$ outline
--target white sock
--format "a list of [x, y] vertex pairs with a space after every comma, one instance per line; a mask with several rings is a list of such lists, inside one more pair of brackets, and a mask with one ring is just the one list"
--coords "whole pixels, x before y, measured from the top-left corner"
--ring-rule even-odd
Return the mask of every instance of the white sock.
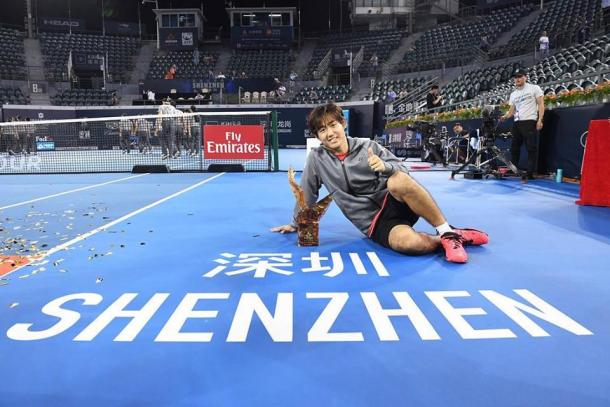
[[439, 235], [443, 236], [442, 235], [449, 232], [453, 232], [453, 230], [446, 221], [445, 223], [444, 223], [440, 225], [435, 228], [439, 234]]

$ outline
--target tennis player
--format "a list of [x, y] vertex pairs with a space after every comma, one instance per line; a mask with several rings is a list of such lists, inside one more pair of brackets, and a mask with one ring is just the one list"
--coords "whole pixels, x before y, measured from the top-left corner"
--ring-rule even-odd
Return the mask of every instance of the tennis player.
[[[343, 213], [359, 230], [378, 244], [404, 254], [419, 255], [431, 253], [443, 248], [447, 262], [464, 263], [468, 260], [464, 245], [482, 245], [488, 243], [488, 236], [484, 232], [473, 229], [460, 229], [450, 226], [429, 192], [411, 177], [405, 164], [386, 149], [373, 141], [347, 137], [345, 133], [346, 122], [341, 108], [332, 103], [312, 109], [308, 117], [308, 125], [311, 131], [322, 143], [309, 154], [300, 182], [309, 206], [317, 201], [319, 190], [323, 184], [333, 195], [333, 199]], [[415, 231], [413, 227], [420, 217], [436, 228], [437, 236]], [[272, 228], [274, 232], [287, 233], [297, 231], [294, 223]]]

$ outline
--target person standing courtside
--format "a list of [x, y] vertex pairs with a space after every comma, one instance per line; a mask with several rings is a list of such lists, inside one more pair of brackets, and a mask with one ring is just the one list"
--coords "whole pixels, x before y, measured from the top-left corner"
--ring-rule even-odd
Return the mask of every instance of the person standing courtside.
[[525, 70], [517, 69], [514, 73], [514, 79], [516, 88], [511, 94], [509, 100], [510, 107], [508, 112], [500, 118], [502, 122], [514, 116], [514, 121], [512, 129], [511, 160], [517, 167], [519, 162], [521, 145], [525, 143], [528, 155], [527, 174], [523, 174], [523, 179], [533, 179], [537, 167], [538, 145], [538, 131], [543, 128], [543, 121], [545, 109], [543, 98], [543, 91], [539, 86], [527, 83]]
[[[12, 126], [7, 126], [6, 135], [7, 149], [8, 155], [15, 155], [15, 150], [19, 151], [19, 143], [18, 126], [14, 125], [10, 125]], [[17, 118], [12, 116], [9, 122], [15, 123], [17, 120]]]
[[21, 125], [17, 126], [18, 142], [17, 152], [22, 154], [26, 154], [27, 147], [28, 141], [27, 132], [27, 128], [24, 119], [19, 116], [18, 115], [17, 120]]
[[185, 136], [185, 147], [187, 151], [187, 155], [192, 157], [196, 155], [196, 142], [195, 138], [198, 133], [196, 123], [196, 118], [193, 114], [196, 110], [195, 106], [191, 106], [185, 113], [186, 113], [183, 119], [183, 125]]
[[133, 125], [132, 121], [124, 117], [124, 114], [119, 123], [119, 144], [123, 154], [130, 153], [131, 147], [131, 142], [130, 137], [132, 133], [133, 129]]
[[26, 120], [26, 153], [29, 154], [31, 153], [35, 155], [37, 154], [37, 149], [35, 131], [35, 126], [29, 117], [24, 120]]
[[171, 100], [169, 97], [164, 100], [158, 111], [158, 115], [155, 126], [159, 135], [162, 152], [162, 159], [164, 160], [174, 156], [175, 130], [175, 122], [176, 118], [171, 116], [177, 114], [177, 110], [171, 104]]
[[135, 131], [138, 141], [138, 148], [140, 153], [151, 154], [152, 148], [150, 141], [150, 134], [152, 125], [147, 119], [143, 118], [138, 118], [135, 122]]

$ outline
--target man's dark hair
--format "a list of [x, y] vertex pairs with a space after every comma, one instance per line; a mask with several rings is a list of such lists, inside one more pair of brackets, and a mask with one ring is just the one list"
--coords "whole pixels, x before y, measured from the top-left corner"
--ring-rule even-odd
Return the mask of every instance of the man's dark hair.
[[453, 127], [454, 128], [459, 126], [462, 127], [462, 124], [458, 122], [454, 124]]
[[196, 106], [192, 105], [191, 104], [190, 111], [191, 112], [193, 113], [196, 112], [197, 108], [196, 110]]
[[309, 114], [307, 119], [307, 123], [310, 130], [317, 138], [317, 133], [320, 128], [324, 126], [324, 119], [326, 116], [330, 116], [334, 119], [340, 122], [344, 122], [345, 120], [342, 109], [337, 105], [331, 102], [328, 104], [314, 108]]
[[433, 85], [432, 85], [430, 89], [432, 90], [439, 89], [440, 89], [439, 86], [440, 85], [435, 85], [437, 84]]

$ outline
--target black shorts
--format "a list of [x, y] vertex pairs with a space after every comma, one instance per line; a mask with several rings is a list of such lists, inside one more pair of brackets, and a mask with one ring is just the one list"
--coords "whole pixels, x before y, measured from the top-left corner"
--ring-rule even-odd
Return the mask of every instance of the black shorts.
[[368, 236], [375, 242], [387, 248], [390, 248], [389, 241], [389, 235], [391, 230], [398, 225], [406, 225], [411, 227], [418, 221], [419, 215], [415, 214], [407, 204], [396, 199], [392, 195], [388, 193], [385, 198], [381, 209], [374, 220], [373, 227], [373, 232]]

